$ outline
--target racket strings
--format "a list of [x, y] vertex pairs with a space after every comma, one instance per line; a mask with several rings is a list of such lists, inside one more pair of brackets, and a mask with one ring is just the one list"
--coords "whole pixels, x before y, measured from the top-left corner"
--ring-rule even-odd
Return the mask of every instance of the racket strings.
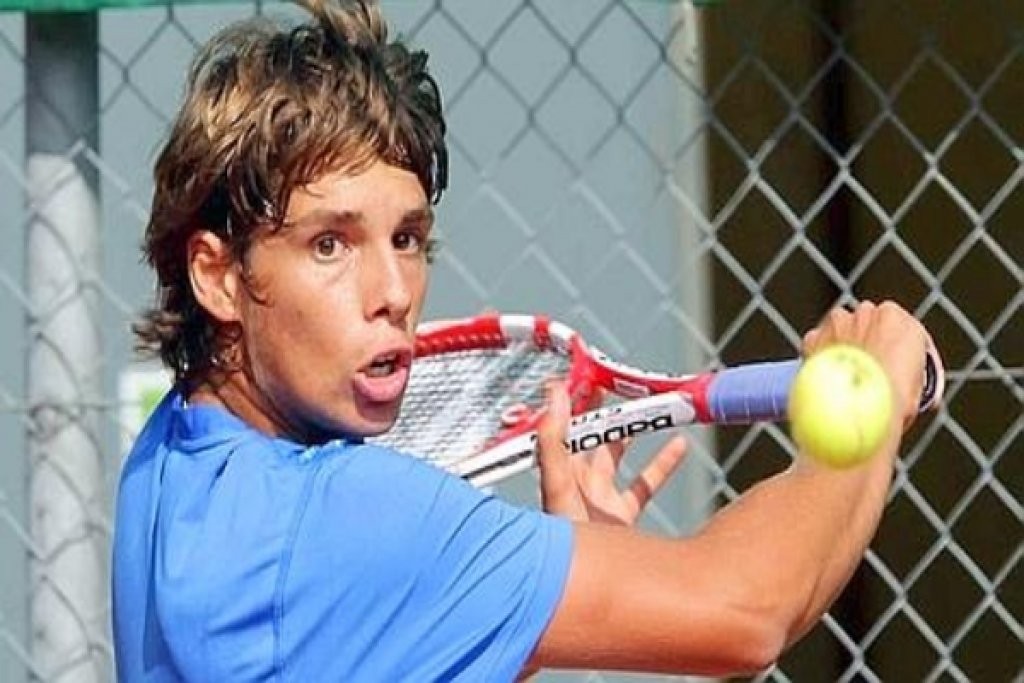
[[567, 375], [569, 358], [557, 352], [539, 351], [528, 344], [501, 349], [460, 351], [418, 358], [413, 364], [400, 415], [392, 430], [371, 441], [425, 458], [444, 468], [481, 450], [508, 425], [507, 416], [519, 413], [531, 414], [543, 405], [545, 383], [552, 378]]

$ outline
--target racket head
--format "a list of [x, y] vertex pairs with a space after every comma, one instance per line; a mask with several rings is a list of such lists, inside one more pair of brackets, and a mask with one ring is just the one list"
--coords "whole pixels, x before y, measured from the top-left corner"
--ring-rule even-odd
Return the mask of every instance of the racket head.
[[391, 431], [371, 440], [424, 458], [448, 469], [465, 458], [535, 428], [544, 406], [546, 383], [555, 378], [567, 381], [575, 413], [593, 406], [597, 390], [588, 380], [588, 355], [581, 337], [571, 328], [541, 316], [488, 314], [470, 318], [427, 322], [417, 330], [415, 356], [399, 416]]
[[605, 398], [635, 399], [675, 391], [681, 393], [697, 412], [692, 421], [709, 421], [711, 417], [705, 398], [706, 380], [698, 375], [672, 375], [647, 371], [614, 361], [587, 343], [577, 331], [561, 322], [540, 315], [491, 313], [469, 318], [424, 322], [417, 330], [414, 359], [400, 414], [392, 430], [370, 441], [425, 458], [451, 471], [459, 471], [455, 465], [468, 457], [535, 430], [544, 408], [546, 386], [553, 378], [565, 381], [573, 415], [580, 415], [606, 402]]

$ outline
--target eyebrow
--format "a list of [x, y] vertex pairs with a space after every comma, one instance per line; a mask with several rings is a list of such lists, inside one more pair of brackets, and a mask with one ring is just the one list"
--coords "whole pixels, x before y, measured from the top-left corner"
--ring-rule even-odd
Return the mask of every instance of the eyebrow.
[[435, 214], [431, 207], [425, 206], [420, 208], [411, 210], [404, 214], [401, 223], [423, 223], [432, 224], [435, 219]]
[[[346, 210], [340, 211], [327, 208], [317, 208], [301, 216], [291, 224], [296, 227], [313, 223], [329, 222], [333, 224], [350, 225], [357, 225], [363, 223], [365, 219], [363, 212]], [[422, 223], [433, 224], [435, 216], [430, 205], [417, 208], [411, 209], [403, 214], [398, 224], [405, 225], [413, 223]]]

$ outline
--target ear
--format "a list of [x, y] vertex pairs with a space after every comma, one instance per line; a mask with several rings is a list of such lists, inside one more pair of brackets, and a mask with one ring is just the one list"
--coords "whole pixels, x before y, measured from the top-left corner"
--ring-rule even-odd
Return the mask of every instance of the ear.
[[187, 259], [190, 281], [197, 302], [218, 322], [236, 322], [240, 320], [240, 302], [238, 297], [241, 285], [239, 272], [228, 244], [210, 231], [200, 229], [190, 237], [187, 244]]

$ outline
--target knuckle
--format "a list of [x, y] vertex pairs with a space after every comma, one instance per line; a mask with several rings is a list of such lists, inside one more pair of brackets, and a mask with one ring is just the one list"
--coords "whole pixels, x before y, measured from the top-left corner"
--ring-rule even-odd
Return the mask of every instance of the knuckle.
[[876, 304], [874, 302], [865, 300], [858, 303], [853, 318], [861, 324], [875, 316], [877, 308]]
[[852, 315], [850, 311], [842, 307], [837, 306], [831, 309], [827, 317], [829, 322], [835, 324], [840, 322], [848, 318]]
[[906, 315], [906, 312], [899, 304], [892, 300], [887, 299], [880, 304], [879, 307], [880, 312], [889, 316]]

